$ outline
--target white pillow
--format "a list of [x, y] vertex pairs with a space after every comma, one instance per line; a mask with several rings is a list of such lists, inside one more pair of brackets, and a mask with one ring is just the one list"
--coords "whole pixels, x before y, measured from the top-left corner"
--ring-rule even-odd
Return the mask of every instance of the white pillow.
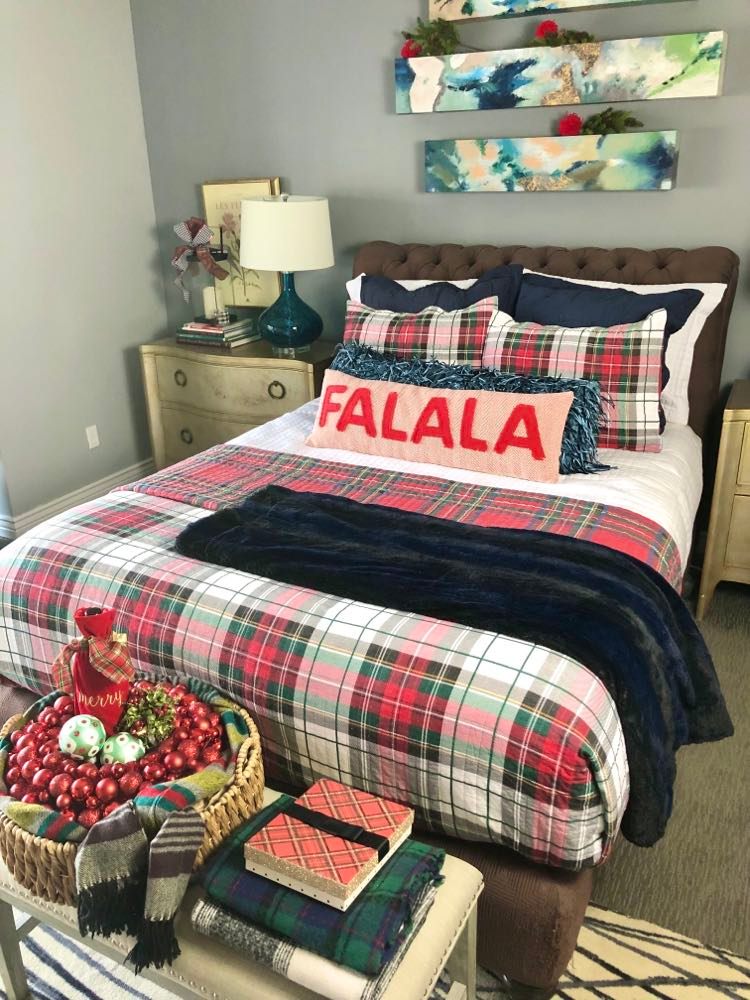
[[[361, 280], [365, 275], [363, 273], [345, 283], [349, 299], [354, 302], [361, 303]], [[445, 281], [445, 279], [427, 280], [407, 279], [401, 280], [395, 279], [399, 285], [408, 290], [414, 290], [439, 281]], [[446, 282], [460, 288], [465, 289], [471, 287], [476, 283], [477, 279], [463, 279], [454, 281]]]
[[[571, 283], [606, 288], [617, 288], [641, 294], [676, 291], [683, 289], [695, 289], [703, 293], [703, 297], [682, 328], [675, 332], [668, 340], [665, 361], [670, 373], [669, 381], [661, 395], [661, 401], [667, 421], [687, 426], [689, 418], [688, 386], [692, 367], [695, 344], [707, 320], [721, 302], [727, 287], [724, 283], [683, 283], [638, 285], [570, 278], [551, 274], [546, 276], [560, 278]], [[543, 274], [526, 269], [523, 273]]]

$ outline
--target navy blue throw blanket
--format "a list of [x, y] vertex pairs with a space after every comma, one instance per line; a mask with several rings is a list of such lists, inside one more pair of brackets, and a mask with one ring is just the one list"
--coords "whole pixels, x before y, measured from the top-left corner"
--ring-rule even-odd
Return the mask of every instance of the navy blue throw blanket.
[[656, 571], [629, 556], [589, 542], [550, 533], [469, 525], [341, 498], [269, 486], [249, 496], [238, 508], [226, 509], [191, 524], [177, 538], [177, 549], [183, 555], [350, 599], [442, 619], [544, 645], [581, 662], [602, 680], [615, 701], [624, 732], [631, 779], [631, 796], [621, 830], [631, 842], [649, 847], [662, 836], [672, 808], [672, 792], [676, 770], [675, 751], [682, 745], [722, 739], [734, 732], [709, 653], [691, 614], [678, 594]]

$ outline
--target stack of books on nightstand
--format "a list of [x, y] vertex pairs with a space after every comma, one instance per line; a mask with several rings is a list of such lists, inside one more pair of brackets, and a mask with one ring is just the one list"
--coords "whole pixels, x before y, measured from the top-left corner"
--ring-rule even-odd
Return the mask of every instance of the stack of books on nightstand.
[[177, 343], [206, 346], [224, 350], [232, 350], [260, 339], [257, 322], [260, 309], [238, 316], [233, 314], [229, 323], [222, 324], [200, 317], [193, 321], [185, 323], [177, 333]]

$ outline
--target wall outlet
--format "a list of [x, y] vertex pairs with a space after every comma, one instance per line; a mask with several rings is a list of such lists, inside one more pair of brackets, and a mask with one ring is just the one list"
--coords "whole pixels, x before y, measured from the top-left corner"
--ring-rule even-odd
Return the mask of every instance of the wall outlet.
[[100, 443], [97, 426], [96, 425], [92, 425], [85, 428], [85, 431], [89, 449], [92, 450], [99, 447]]

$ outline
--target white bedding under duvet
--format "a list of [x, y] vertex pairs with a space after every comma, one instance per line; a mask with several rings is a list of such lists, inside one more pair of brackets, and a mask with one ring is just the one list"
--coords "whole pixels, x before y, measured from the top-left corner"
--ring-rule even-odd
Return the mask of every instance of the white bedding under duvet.
[[674, 540], [681, 556], [683, 571], [687, 568], [694, 523], [702, 491], [702, 447], [700, 438], [687, 426], [668, 424], [662, 437], [663, 447], [661, 453], [647, 453], [618, 450], [600, 450], [599, 460], [613, 467], [608, 471], [590, 475], [576, 474], [561, 477], [558, 483], [532, 482], [421, 463], [416, 463], [335, 449], [310, 448], [304, 443], [312, 429], [319, 403], [316, 399], [283, 416], [239, 436], [232, 443], [273, 451], [304, 455], [349, 464], [399, 470], [499, 488], [524, 489], [534, 492], [586, 500], [623, 508], [649, 518], [666, 530]]

